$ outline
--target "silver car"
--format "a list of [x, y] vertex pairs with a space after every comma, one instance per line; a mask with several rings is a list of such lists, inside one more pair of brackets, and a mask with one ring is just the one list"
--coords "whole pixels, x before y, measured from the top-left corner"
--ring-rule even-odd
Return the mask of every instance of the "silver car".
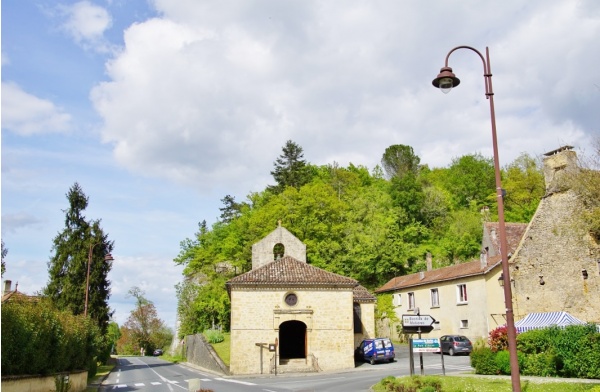
[[459, 353], [466, 353], [467, 355], [471, 353], [473, 347], [471, 342], [466, 336], [460, 335], [445, 335], [440, 338], [440, 342], [442, 353], [447, 353], [452, 356]]

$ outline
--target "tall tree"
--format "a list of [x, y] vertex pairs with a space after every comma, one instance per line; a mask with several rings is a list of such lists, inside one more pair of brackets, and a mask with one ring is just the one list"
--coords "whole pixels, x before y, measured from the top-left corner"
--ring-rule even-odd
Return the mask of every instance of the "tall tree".
[[[158, 316], [157, 311], [153, 303], [145, 297], [145, 292], [138, 287], [133, 286], [128, 292], [128, 296], [136, 298], [136, 306], [131, 312], [122, 329], [122, 335], [119, 344], [121, 346], [137, 347], [136, 349], [143, 348], [146, 354], [157, 348], [162, 348], [170, 342], [173, 336], [172, 331], [169, 335], [163, 321]], [[122, 339], [128, 339], [130, 342], [124, 343]]]
[[88, 205], [88, 199], [79, 184], [75, 182], [66, 195], [69, 202], [69, 209], [65, 210], [65, 228], [54, 238], [52, 249], [54, 253], [48, 263], [49, 281], [43, 292], [60, 310], [69, 310], [75, 315], [84, 313], [85, 305], [87, 272], [89, 259], [91, 254], [91, 262], [89, 266], [89, 282], [88, 315], [97, 322], [103, 333], [106, 331], [112, 313], [109, 308], [108, 301], [110, 294], [110, 283], [108, 279], [108, 274], [112, 267], [112, 262], [104, 259], [106, 255], [113, 250], [113, 241], [108, 241], [108, 235], [104, 233], [100, 226], [100, 220], [87, 221], [83, 214]]
[[414, 152], [413, 148], [409, 146], [400, 144], [398, 145], [392, 145], [387, 148], [383, 154], [381, 162], [386, 174], [389, 179], [396, 177], [400, 178], [407, 174], [411, 173], [415, 176], [418, 174], [420, 159]]
[[288, 140], [282, 150], [282, 154], [277, 158], [274, 164], [274, 169], [271, 173], [276, 181], [277, 185], [273, 186], [269, 186], [269, 190], [277, 194], [282, 192], [287, 187], [293, 187], [298, 189], [303, 185], [310, 181], [310, 177], [308, 169], [307, 163], [303, 158], [303, 149], [297, 144], [290, 140]]
[[222, 223], [229, 223], [241, 214], [241, 207], [240, 203], [235, 202], [235, 198], [231, 195], [227, 195], [220, 201], [224, 203], [224, 207], [218, 209], [222, 212], [221, 213], [220, 218]]
[[8, 252], [8, 249], [6, 248], [4, 243], [2, 239], [1, 242], [1, 275], [2, 277], [6, 269], [5, 261], [4, 260]]

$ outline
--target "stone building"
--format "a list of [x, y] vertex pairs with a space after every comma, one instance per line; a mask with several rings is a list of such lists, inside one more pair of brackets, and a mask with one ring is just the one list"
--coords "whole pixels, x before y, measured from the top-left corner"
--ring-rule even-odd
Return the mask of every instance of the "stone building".
[[254, 374], [293, 371], [318, 371], [335, 370], [354, 367], [353, 350], [364, 337], [375, 337], [374, 317], [375, 297], [355, 280], [311, 266], [306, 260], [306, 246], [285, 228], [280, 226], [252, 247], [252, 270], [227, 281], [227, 287], [231, 301], [231, 339], [230, 374]]
[[511, 277], [514, 281], [513, 290], [513, 306], [517, 320], [530, 313], [539, 312], [564, 311], [583, 321], [600, 323], [600, 244], [585, 228], [581, 223], [580, 211], [584, 208], [577, 194], [569, 186], [569, 179], [579, 170], [576, 154], [569, 145], [545, 154], [544, 163], [544, 173], [546, 185], [546, 193], [535, 213], [514, 256], [510, 261]]

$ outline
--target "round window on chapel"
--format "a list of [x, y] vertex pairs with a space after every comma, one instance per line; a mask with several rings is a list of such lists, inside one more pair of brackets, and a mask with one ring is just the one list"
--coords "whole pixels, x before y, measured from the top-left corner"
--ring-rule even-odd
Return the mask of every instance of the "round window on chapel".
[[290, 306], [293, 306], [297, 304], [297, 298], [296, 294], [292, 293], [285, 295], [285, 303]]

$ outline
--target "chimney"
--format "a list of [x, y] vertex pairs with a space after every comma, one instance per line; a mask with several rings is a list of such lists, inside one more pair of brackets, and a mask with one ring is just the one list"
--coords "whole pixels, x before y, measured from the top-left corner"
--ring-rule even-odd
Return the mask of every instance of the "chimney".
[[11, 291], [11, 287], [12, 281], [10, 280], [5, 280], [4, 282], [4, 286], [3, 295]]
[[480, 263], [481, 269], [485, 269], [487, 266], [487, 261], [488, 257], [487, 250], [488, 249], [481, 251], [480, 256]]
[[425, 276], [425, 272], [421, 271], [420, 270], [419, 275], [420, 280], [423, 280]]
[[432, 255], [429, 251], [426, 255], [426, 265], [427, 271], [432, 271]]
[[564, 190], [568, 185], [568, 178], [564, 178], [568, 173], [572, 172], [578, 168], [576, 152], [572, 150], [573, 146], [564, 146], [546, 153], [543, 162], [543, 169], [547, 194]]

